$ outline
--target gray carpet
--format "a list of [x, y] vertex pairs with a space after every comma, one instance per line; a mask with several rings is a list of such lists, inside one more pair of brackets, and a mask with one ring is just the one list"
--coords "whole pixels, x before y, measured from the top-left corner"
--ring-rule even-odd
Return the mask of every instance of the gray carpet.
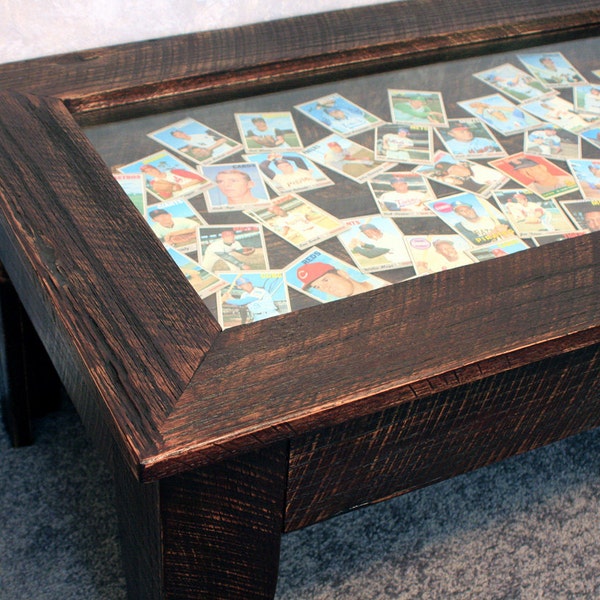
[[[453, 599], [520, 600], [600, 598], [600, 429], [379, 505], [357, 511], [284, 537], [277, 600]], [[4, 432], [0, 430], [0, 600], [123, 600], [125, 595], [116, 531], [116, 518], [111, 505], [112, 490], [110, 476], [89, 445], [75, 412], [68, 406], [36, 423], [36, 445], [12, 450]]]

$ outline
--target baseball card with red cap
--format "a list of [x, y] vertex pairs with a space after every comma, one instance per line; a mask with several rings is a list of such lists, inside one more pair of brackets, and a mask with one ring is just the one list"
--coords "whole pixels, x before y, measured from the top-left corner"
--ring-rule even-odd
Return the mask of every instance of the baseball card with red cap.
[[291, 309], [288, 291], [283, 273], [279, 271], [247, 271], [241, 272], [222, 273], [220, 277], [225, 280], [226, 286], [217, 293], [217, 319], [224, 329], [266, 319], [288, 313]]
[[434, 213], [425, 204], [436, 197], [428, 180], [418, 173], [406, 171], [389, 171], [378, 175], [367, 182], [378, 208], [382, 215], [396, 218], [435, 217]]
[[[338, 238], [356, 265], [362, 271], [366, 273], [395, 269], [402, 269], [413, 266], [412, 261], [407, 249], [403, 234], [392, 219], [378, 214], [353, 218], [345, 221], [348, 229], [339, 235]], [[405, 278], [414, 276], [412, 269]]]
[[290, 287], [295, 289], [322, 303], [338, 300], [389, 285], [388, 281], [362, 272], [356, 267], [329, 254], [314, 246], [291, 264], [285, 270], [286, 281]]
[[265, 244], [263, 230], [260, 224], [246, 224], [211, 226], [201, 226], [198, 230], [199, 263], [206, 269], [214, 273], [229, 272], [239, 272], [269, 269], [268, 257]]
[[578, 191], [577, 182], [571, 173], [544, 157], [522, 152], [489, 162], [489, 164], [520, 184], [545, 199], [563, 195]]
[[436, 128], [435, 132], [445, 146], [447, 151], [458, 160], [469, 159], [485, 159], [502, 157], [508, 154], [488, 127], [477, 118], [455, 118], [449, 120], [449, 128]]
[[244, 213], [300, 250], [306, 249], [338, 234], [346, 229], [346, 225], [339, 219], [317, 206], [296, 194], [287, 194], [274, 199], [269, 206]]
[[361, 183], [392, 167], [395, 163], [391, 162], [383, 162], [376, 160], [374, 151], [337, 134], [333, 134], [305, 148], [304, 153], [310, 159], [354, 181]]
[[296, 109], [309, 118], [326, 128], [345, 137], [356, 135], [369, 130], [384, 122], [381, 118], [367, 111], [338, 93], [334, 93], [295, 106]]
[[257, 165], [263, 178], [272, 189], [278, 194], [311, 190], [333, 185], [333, 181], [318, 167], [306, 157], [296, 152], [283, 152], [275, 151], [249, 155], [243, 155], [244, 159]]
[[424, 125], [400, 125], [386, 124], [378, 127], [375, 132], [375, 159], [383, 161], [391, 161], [399, 163], [422, 164], [430, 162], [433, 152], [433, 141], [432, 128]]

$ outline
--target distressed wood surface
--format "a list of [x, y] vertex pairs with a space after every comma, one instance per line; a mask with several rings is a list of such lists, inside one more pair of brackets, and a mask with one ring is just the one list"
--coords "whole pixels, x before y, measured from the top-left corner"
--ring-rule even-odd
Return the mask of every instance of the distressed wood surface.
[[124, 451], [136, 462], [143, 447], [154, 447], [157, 425], [186, 386], [220, 328], [121, 190], [60, 101], [3, 93], [0, 102], [0, 247], [1, 259], [44, 344], [52, 349], [49, 354], [60, 363], [57, 370], [62, 373], [65, 364], [82, 366], [87, 381], [100, 396], [101, 412], [121, 439]]
[[362, 505], [403, 493], [464, 473], [600, 425], [600, 344], [527, 365], [406, 403], [401, 406], [298, 437], [291, 443], [287, 503], [286, 531], [294, 530]]
[[179, 106], [310, 83], [326, 78], [362, 74], [381, 69], [384, 62], [388, 68], [461, 57], [493, 47], [500, 49], [515, 46], [542, 35], [547, 39], [580, 36], [598, 24], [600, 13], [596, 0], [533, 0], [508, 6], [501, 0], [466, 0], [460, 3], [434, 0], [408, 0], [380, 5], [374, 5], [234, 28], [85, 51], [0, 66], [0, 89], [11, 89], [58, 97], [84, 122], [126, 117], [135, 112], [165, 110]]

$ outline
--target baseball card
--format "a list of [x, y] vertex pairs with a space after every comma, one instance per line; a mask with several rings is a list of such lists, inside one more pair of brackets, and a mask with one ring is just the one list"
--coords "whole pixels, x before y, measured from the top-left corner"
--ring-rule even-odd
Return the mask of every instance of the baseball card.
[[411, 125], [397, 125], [385, 124], [376, 128], [375, 137], [375, 156], [376, 160], [417, 164], [422, 164], [430, 162], [433, 152], [433, 141], [432, 128], [427, 126]]
[[589, 200], [600, 200], [600, 159], [581, 159], [577, 160], [568, 160], [568, 166], [573, 174], [583, 197]]
[[283, 272], [279, 271], [244, 271], [243, 273], [239, 272], [224, 273], [220, 276], [225, 280], [226, 286], [217, 292], [217, 318], [223, 329], [263, 320], [290, 312], [291, 308], [288, 292]]
[[448, 126], [447, 116], [441, 92], [433, 91], [410, 90], [404, 89], [388, 89], [388, 96], [391, 114], [391, 119], [393, 123], [409, 125]]
[[338, 134], [333, 134], [305, 148], [304, 154], [312, 160], [360, 184], [395, 164], [391, 162], [380, 162], [375, 159], [374, 151], [343, 137]]
[[155, 234], [161, 241], [184, 253], [196, 251], [197, 235], [198, 226], [207, 223], [198, 212], [185, 200], [176, 200], [169, 202], [164, 202], [158, 205], [152, 205], [147, 210], [147, 221]]
[[538, 98], [555, 93], [552, 89], [547, 87], [533, 76], [509, 63], [505, 63], [496, 67], [475, 73], [474, 76], [486, 84], [503, 93], [510, 98], [518, 103], [534, 98]]
[[333, 185], [333, 181], [318, 167], [305, 156], [295, 152], [266, 152], [250, 155], [244, 155], [244, 159], [258, 165], [261, 174], [269, 186], [279, 195], [291, 192], [299, 192], [311, 190]]
[[560, 201], [561, 205], [578, 229], [590, 232], [600, 231], [600, 200], [581, 199], [579, 200], [568, 200]]
[[417, 167], [414, 171], [436, 182], [461, 190], [473, 192], [484, 197], [489, 197], [494, 190], [499, 188], [508, 181], [508, 177], [502, 173], [488, 166], [468, 160], [458, 160], [449, 153], [439, 150], [434, 156], [433, 164]]
[[180, 253], [172, 247], [166, 246], [167, 251], [171, 257], [185, 276], [188, 281], [201, 298], [205, 298], [225, 286], [226, 282], [215, 275], [206, 270], [197, 263], [184, 254]]
[[165, 150], [162, 150], [117, 169], [120, 173], [128, 174], [142, 173], [145, 177], [146, 189], [157, 201], [161, 202], [178, 198], [189, 198], [198, 194], [212, 184], [208, 179]]
[[524, 152], [538, 155], [557, 160], [561, 160], [576, 159], [581, 157], [581, 145], [579, 136], [566, 130], [551, 124], [544, 124], [539, 127], [534, 128], [524, 133]]
[[543, 84], [550, 88], [557, 88], [568, 87], [578, 83], [584, 83], [587, 81], [564, 56], [561, 52], [535, 52], [537, 53], [518, 54], [517, 57], [527, 70]]
[[600, 115], [600, 85], [580, 84], [573, 87], [573, 97], [575, 109], [582, 112], [591, 114]]
[[206, 165], [202, 167], [202, 172], [210, 181], [214, 183], [214, 187], [205, 192], [204, 196], [208, 212], [219, 212], [236, 210], [240, 211], [267, 204], [271, 201], [268, 191], [259, 171], [258, 166], [252, 163], [221, 163], [212, 165]]
[[506, 152], [499, 142], [486, 125], [477, 118], [456, 118], [449, 120], [449, 128], [436, 128], [435, 132], [444, 145], [447, 151], [458, 160], [473, 159], [486, 159], [506, 156]]
[[581, 132], [580, 137], [585, 140], [594, 146], [600, 149], [600, 128], [597, 127]]
[[539, 100], [532, 100], [520, 105], [528, 113], [542, 120], [575, 134], [600, 124], [600, 114], [596, 113], [591, 113], [577, 112], [573, 104], [559, 96], [554, 96]]
[[553, 232], [565, 232], [574, 231], [575, 228], [556, 201], [552, 198], [544, 199], [526, 188], [508, 189], [504, 188], [494, 193], [494, 197], [498, 205], [519, 237], [528, 238]]
[[273, 200], [269, 206], [251, 211], [245, 211], [247, 215], [298, 249], [303, 250], [337, 235], [346, 228], [344, 223], [329, 213], [296, 194], [286, 194]]
[[545, 199], [570, 193], [578, 190], [577, 184], [573, 175], [544, 157], [521, 152], [504, 158], [491, 161], [489, 164], [515, 181]]
[[502, 135], [507, 136], [524, 131], [532, 127], [538, 126], [540, 122], [537, 118], [525, 112], [518, 106], [499, 94], [492, 94], [490, 95], [457, 102], [463, 109], [486, 124], [496, 132]]
[[234, 114], [237, 126], [247, 154], [260, 153], [272, 150], [285, 151], [301, 151], [303, 146], [291, 112], [287, 111], [275, 112], [239, 113]]
[[413, 262], [415, 270], [417, 275], [426, 275], [474, 263], [474, 259], [467, 253], [471, 247], [465, 239], [458, 235], [450, 234], [446, 235], [409, 235], [405, 236], [406, 245]]
[[412, 261], [407, 249], [403, 234], [392, 219], [378, 214], [353, 218], [344, 222], [348, 229], [339, 235], [338, 238], [356, 265], [361, 271], [368, 273], [399, 268], [412, 267]]
[[314, 246], [288, 266], [285, 270], [286, 280], [289, 286], [305, 294], [321, 303], [325, 303], [349, 297], [388, 285], [388, 282], [373, 275], [361, 272], [358, 268], [327, 253]]
[[334, 93], [329, 95], [297, 105], [296, 109], [309, 118], [333, 132], [346, 137], [355, 135], [371, 129], [385, 121], [357, 105], [338, 93]]
[[146, 215], [147, 203], [147, 197], [144, 174], [140, 173], [132, 173], [128, 174], [122, 173], [113, 173], [113, 176], [120, 185], [124, 191], [136, 208], [143, 216]]
[[543, 246], [543, 245], [556, 242], [561, 241], [589, 233], [589, 230], [583, 231], [577, 231], [565, 233], [553, 233], [536, 236], [532, 239], [536, 246]]
[[469, 192], [460, 194], [433, 201], [428, 204], [435, 214], [441, 218], [445, 223], [475, 247], [496, 243], [499, 239], [506, 239], [515, 237], [515, 232], [504, 215], [487, 201]]
[[265, 270], [269, 269], [268, 259], [262, 225], [249, 223], [236, 225], [209, 225], [201, 226], [198, 230], [199, 263], [207, 270], [219, 274], [223, 272], [239, 272], [253, 270]]
[[200, 165], [209, 164], [223, 159], [243, 149], [240, 143], [223, 135], [192, 118], [187, 118], [146, 134], [152, 139], [180, 155], [184, 158]]
[[518, 252], [526, 250], [530, 248], [523, 240], [516, 238], [512, 239], [504, 240], [491, 244], [485, 247], [475, 248], [470, 249], [470, 253], [477, 262], [481, 262], [492, 259], [499, 258]]
[[412, 217], [431, 217], [435, 216], [425, 203], [436, 198], [429, 181], [420, 174], [404, 171], [388, 171], [377, 176], [367, 182], [378, 208], [382, 215], [395, 218]]

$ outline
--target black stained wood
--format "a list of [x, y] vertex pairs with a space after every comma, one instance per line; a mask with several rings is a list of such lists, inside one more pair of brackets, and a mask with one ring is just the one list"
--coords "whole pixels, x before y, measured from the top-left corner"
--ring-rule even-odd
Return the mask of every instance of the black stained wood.
[[403, 405], [294, 439], [291, 444], [286, 520], [286, 531], [293, 530], [360, 506], [452, 477], [600, 425], [600, 346], [596, 345], [534, 363], [407, 403]]
[[121, 459], [117, 459], [117, 500], [127, 573], [128, 595], [133, 600], [183, 599], [230, 600], [268, 600], [274, 596], [278, 572], [280, 540], [282, 536], [288, 449], [284, 443], [247, 455], [155, 483], [145, 484], [136, 481]]
[[600, 11], [595, 0], [535, 0], [508, 5], [500, 0], [465, 0], [461, 2], [440, 2], [436, 0], [408, 0], [380, 5], [368, 6], [234, 28], [85, 51], [0, 66], [0, 89], [13, 89], [62, 98], [73, 112], [83, 121], [123, 117], [135, 111], [161, 110], [230, 96], [268, 91], [314, 82], [325, 77], [362, 74], [382, 67], [382, 61], [396, 67], [465, 56], [493, 45], [499, 49], [519, 45], [524, 40], [541, 36], [560, 38], [582, 36], [600, 21]]
[[165, 252], [71, 118], [60, 101], [2, 93], [0, 123], [0, 233], [2, 261], [43, 342], [60, 346], [67, 362], [82, 364], [87, 381], [100, 396], [103, 415], [119, 433], [124, 446], [133, 457], [155, 442], [157, 420], [170, 410], [170, 403], [181, 394], [220, 328]]
[[[337, 303], [332, 303], [223, 332], [163, 426], [164, 447], [144, 464], [150, 478], [182, 467], [182, 447], [186, 445], [185, 460], [188, 466], [298, 433], [411, 400], [572, 349], [600, 341], [600, 259], [599, 232], [510, 256], [413, 280]], [[168, 455], [173, 447], [173, 464]]]

